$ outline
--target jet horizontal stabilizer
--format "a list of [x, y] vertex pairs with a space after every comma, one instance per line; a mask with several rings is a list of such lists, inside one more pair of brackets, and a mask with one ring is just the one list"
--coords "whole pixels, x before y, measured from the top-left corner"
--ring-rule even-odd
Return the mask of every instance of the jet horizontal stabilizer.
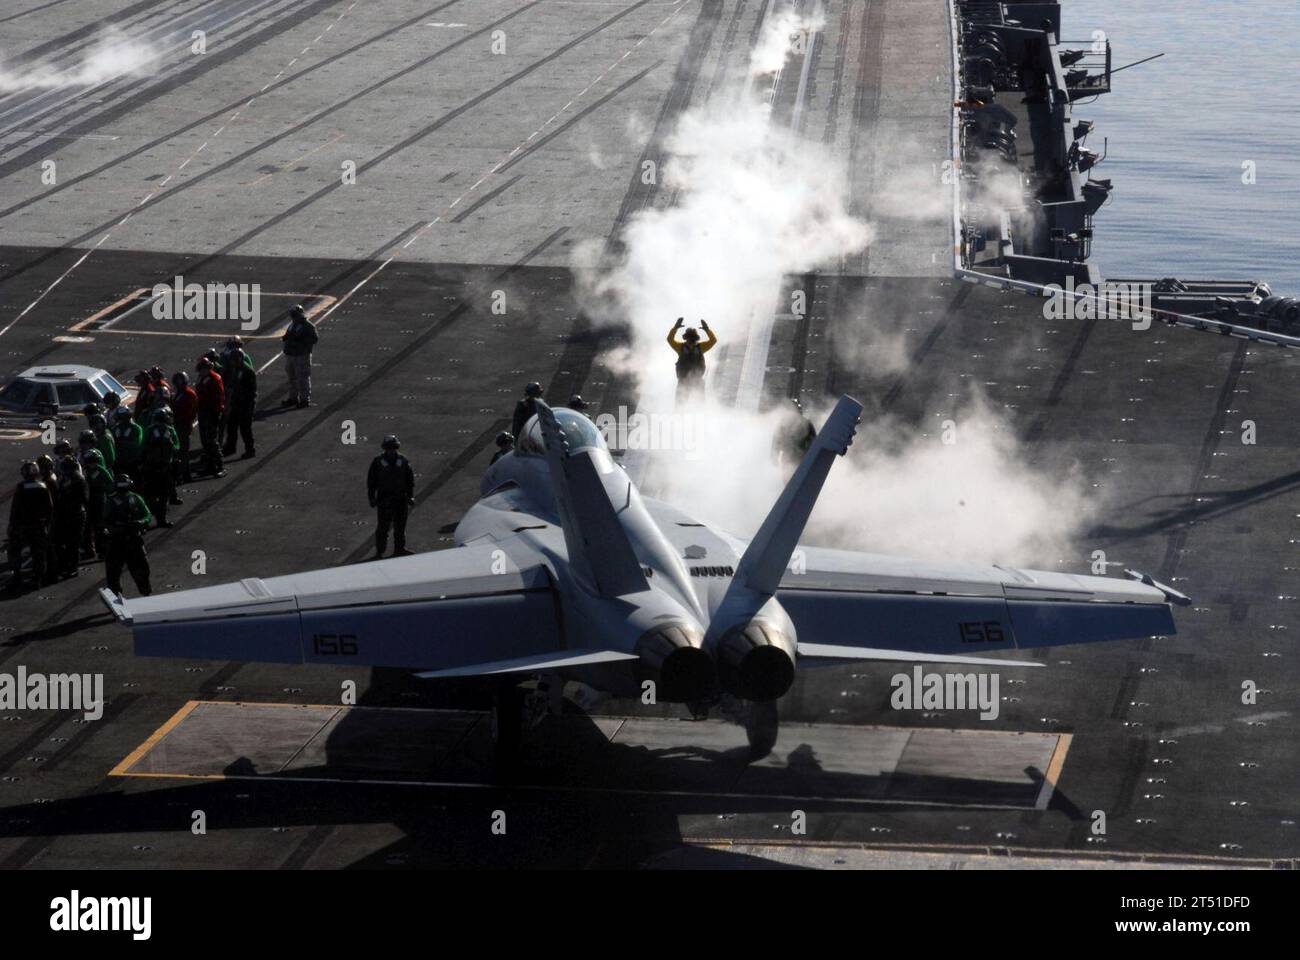
[[1191, 604], [1191, 598], [1169, 586], [1155, 580], [1149, 575], [1136, 570], [1125, 569], [1124, 573], [1132, 579], [1159, 590], [1163, 594], [1167, 601], [1180, 606], [1186, 606]]
[[1007, 659], [986, 658], [913, 651], [884, 649], [813, 643], [798, 643], [798, 654], [803, 657], [838, 659], [950, 663], [970, 665], [1006, 667], [1044, 667], [1042, 662]]
[[415, 675], [425, 679], [507, 674], [544, 672], [596, 664], [639, 659], [637, 655], [609, 650], [590, 650], [586, 651], [564, 651], [441, 670], [420, 672]]
[[124, 598], [105, 587], [99, 590], [99, 595], [101, 600], [119, 624], [129, 625], [132, 623], [132, 618], [126, 607]]

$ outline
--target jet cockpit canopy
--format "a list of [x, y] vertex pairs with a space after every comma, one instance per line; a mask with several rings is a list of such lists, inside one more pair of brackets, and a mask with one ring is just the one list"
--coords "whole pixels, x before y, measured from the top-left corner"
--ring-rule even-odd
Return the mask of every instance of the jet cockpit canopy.
[[[589, 418], [580, 412], [565, 407], [556, 407], [551, 409], [565, 436], [570, 454], [586, 448], [593, 448], [608, 452], [607, 444], [601, 432]], [[543, 456], [545, 448], [538, 416], [534, 415], [528, 421], [523, 430], [523, 435], [516, 444], [515, 453], [524, 456]]]

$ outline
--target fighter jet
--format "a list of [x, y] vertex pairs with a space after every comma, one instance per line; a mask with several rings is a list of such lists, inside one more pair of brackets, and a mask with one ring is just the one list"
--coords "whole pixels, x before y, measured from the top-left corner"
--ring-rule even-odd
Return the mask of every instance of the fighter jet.
[[133, 627], [136, 655], [229, 660], [407, 668], [426, 678], [496, 675], [503, 680], [494, 701], [493, 732], [501, 758], [513, 755], [526, 713], [518, 683], [535, 674], [554, 710], [566, 679], [614, 696], [688, 704], [698, 716], [724, 698], [747, 705], [749, 742], [755, 755], [765, 754], [777, 739], [776, 702], [789, 689], [800, 666], [856, 660], [934, 662], [1003, 667], [1040, 663], [989, 657], [990, 653], [1175, 633], [1170, 603], [1188, 603], [1183, 594], [1130, 570], [1127, 579], [917, 560], [800, 545], [799, 541], [833, 462], [850, 448], [862, 407], [848, 396], [841, 398], [753, 538], [745, 541], [638, 491], [591, 420], [578, 411], [538, 404], [514, 450], [490, 465], [481, 481], [482, 496], [456, 527], [454, 548], [400, 558], [130, 599], [102, 590], [103, 600], [120, 621]]

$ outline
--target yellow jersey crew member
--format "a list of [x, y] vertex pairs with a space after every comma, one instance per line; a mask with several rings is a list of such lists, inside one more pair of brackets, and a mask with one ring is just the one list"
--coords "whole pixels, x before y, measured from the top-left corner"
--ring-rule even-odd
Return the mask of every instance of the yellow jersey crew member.
[[683, 327], [684, 319], [679, 317], [668, 335], [667, 342], [677, 355], [676, 366], [677, 384], [676, 399], [679, 404], [684, 400], [703, 399], [706, 368], [704, 355], [717, 344], [718, 339], [705, 321], [701, 320], [699, 325], [709, 339], [701, 341], [698, 331], [689, 327], [682, 331], [681, 340], [677, 339], [678, 331]]

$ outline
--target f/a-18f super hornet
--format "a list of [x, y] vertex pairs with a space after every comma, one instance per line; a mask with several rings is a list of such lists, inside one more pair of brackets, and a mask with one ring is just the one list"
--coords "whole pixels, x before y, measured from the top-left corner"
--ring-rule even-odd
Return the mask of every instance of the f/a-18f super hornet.
[[408, 668], [422, 677], [503, 676], [492, 723], [501, 750], [516, 743], [523, 713], [518, 675], [539, 675], [556, 709], [564, 680], [575, 680], [608, 694], [690, 704], [697, 714], [726, 696], [748, 703], [750, 746], [764, 754], [776, 740], [776, 701], [790, 688], [798, 665], [859, 659], [1003, 666], [1018, 662], [983, 656], [991, 652], [1175, 633], [1170, 604], [1188, 602], [1181, 594], [1131, 570], [1124, 579], [908, 559], [800, 545], [799, 540], [836, 455], [848, 452], [862, 407], [848, 396], [841, 398], [752, 540], [738, 539], [663, 502], [643, 497], [610, 452], [599, 430], [583, 413], [539, 403], [513, 451], [495, 461], [482, 478], [482, 497], [456, 526], [456, 548], [399, 558], [128, 600], [104, 590], [103, 598], [118, 619], [132, 626], [138, 655], [286, 663], [340, 664]]

